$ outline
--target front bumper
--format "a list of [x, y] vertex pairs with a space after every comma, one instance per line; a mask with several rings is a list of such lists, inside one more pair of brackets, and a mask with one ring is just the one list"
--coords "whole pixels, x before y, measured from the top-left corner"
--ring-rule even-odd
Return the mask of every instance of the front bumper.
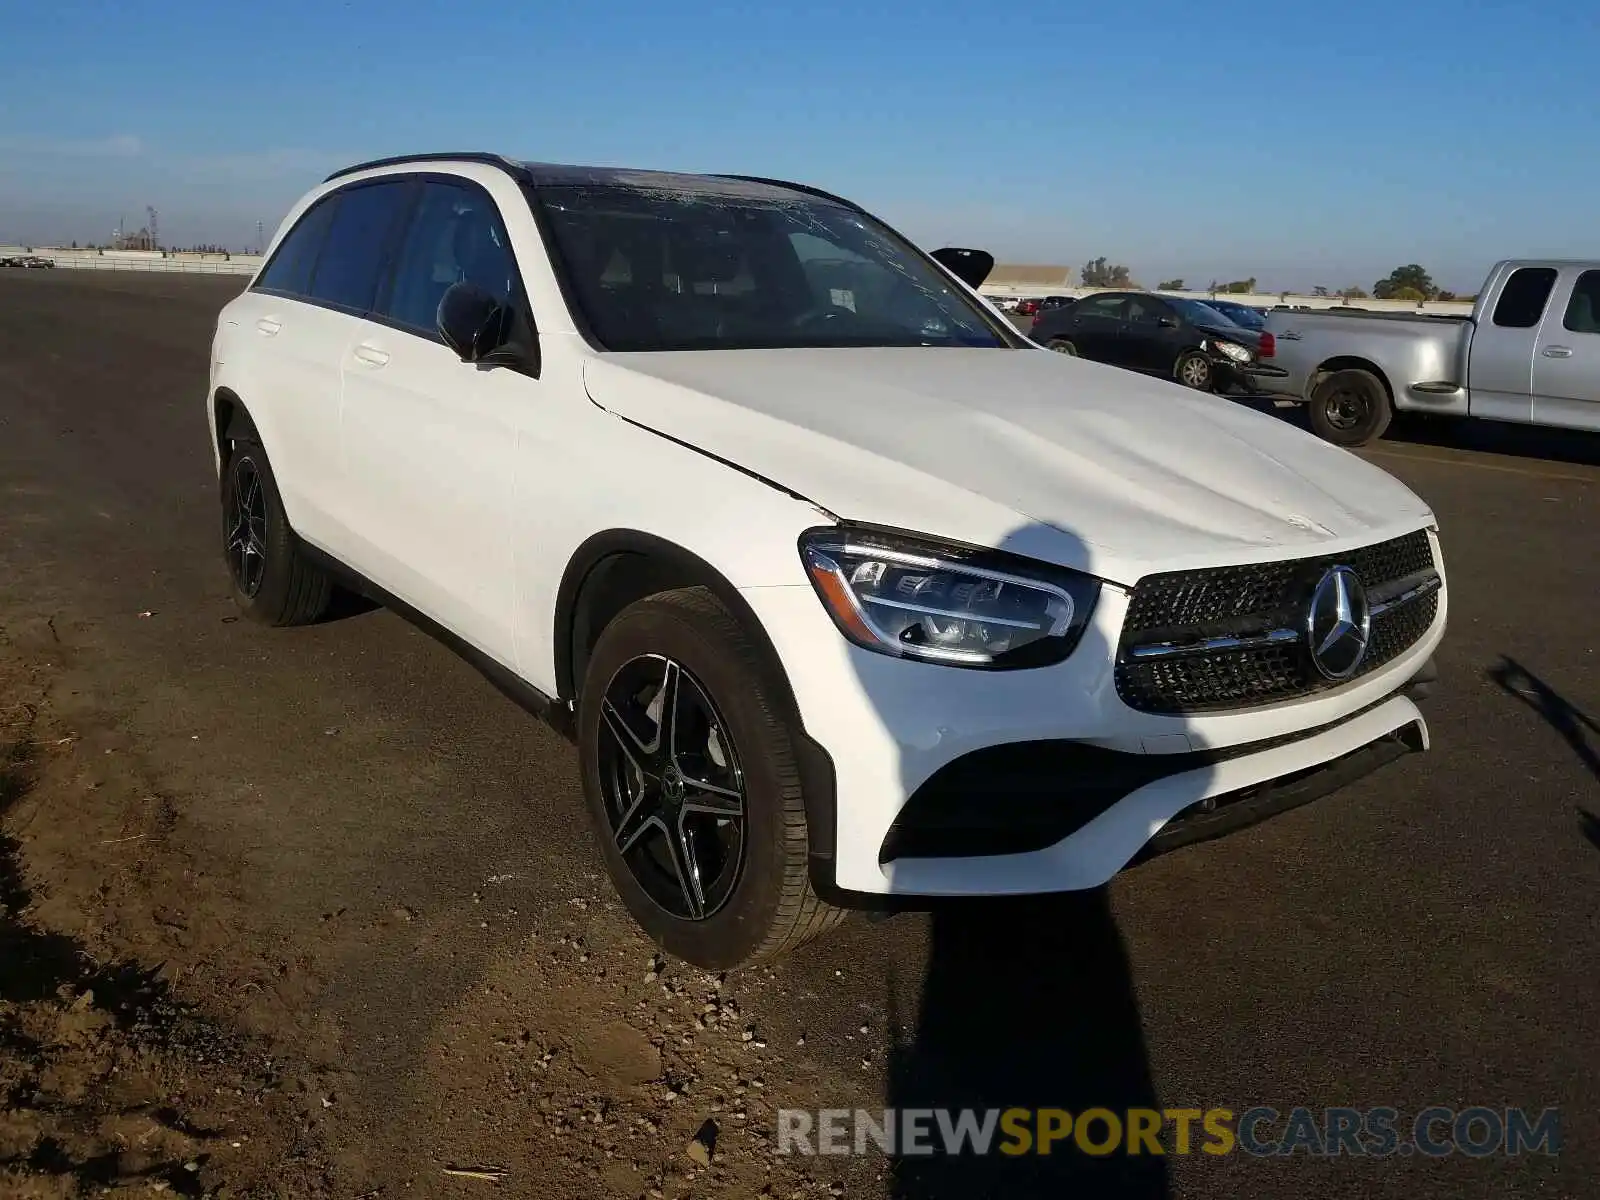
[[1212, 358], [1216, 377], [1220, 385], [1250, 394], [1276, 394], [1283, 386], [1289, 374], [1286, 370], [1268, 363], [1253, 361], [1241, 364], [1220, 354]]
[[[810, 810], [820, 834], [812, 878], [833, 902], [871, 905], [895, 898], [1027, 894], [1088, 888], [1103, 884], [1152, 844], [1174, 818], [1195, 819], [1209, 800], [1237, 799], [1261, 785], [1298, 777], [1384, 741], [1420, 750], [1429, 736], [1420, 711], [1400, 689], [1426, 669], [1445, 628], [1449, 592], [1442, 591], [1434, 622], [1415, 644], [1384, 666], [1338, 688], [1258, 708], [1178, 717], [1138, 712], [1125, 705], [1116, 692], [1113, 663], [1129, 596], [1108, 585], [1074, 655], [1058, 666], [1011, 672], [970, 671], [894, 658], [860, 649], [841, 638], [808, 584], [747, 589], [742, 592], [771, 638], [788, 675], [805, 732], [831, 760], [833, 796], [826, 823]], [[912, 801], [942, 773], [979, 752], [1034, 743], [1066, 748], [1053, 768], [1060, 788], [1005, 788], [997, 772], [969, 777], [983, 786], [982, 803], [1010, 812], [990, 825], [1014, 831], [1012, 845], [964, 835], [947, 853], [927, 841], [926, 822], [910, 820]], [[1092, 811], [1063, 812], [1083, 802], [1085, 780], [1101, 782]], [[1125, 790], [1104, 764], [1113, 760], [1127, 773]], [[921, 841], [905, 841], [913, 824]], [[1110, 753], [1095, 767], [1087, 760]]]

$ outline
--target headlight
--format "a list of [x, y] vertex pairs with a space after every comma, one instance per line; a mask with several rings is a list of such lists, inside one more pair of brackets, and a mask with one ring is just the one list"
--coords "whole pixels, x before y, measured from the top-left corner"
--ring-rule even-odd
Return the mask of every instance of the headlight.
[[1251, 359], [1251, 351], [1242, 345], [1226, 341], [1214, 340], [1213, 345], [1215, 349], [1234, 361], [1239, 362], [1246, 362]]
[[997, 669], [1039, 666], [1063, 660], [1078, 643], [1097, 597], [1100, 583], [1089, 576], [1004, 553], [951, 546], [902, 535], [834, 527], [809, 531], [801, 540], [802, 557], [819, 596], [842, 632], [856, 644], [883, 653], [962, 666]]

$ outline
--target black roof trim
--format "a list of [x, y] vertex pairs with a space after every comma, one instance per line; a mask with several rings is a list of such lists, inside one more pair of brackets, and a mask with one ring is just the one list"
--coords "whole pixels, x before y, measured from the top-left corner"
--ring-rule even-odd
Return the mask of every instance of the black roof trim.
[[520, 179], [528, 173], [522, 164], [503, 155], [476, 151], [457, 151], [451, 152], [408, 154], [377, 159], [355, 164], [330, 174], [323, 182], [327, 182], [369, 169], [436, 161], [471, 162], [499, 168]]
[[773, 178], [739, 174], [727, 174], [720, 177], [753, 183], [757, 183], [790, 190], [835, 202], [853, 211], [868, 215], [860, 205], [846, 198], [811, 185]]

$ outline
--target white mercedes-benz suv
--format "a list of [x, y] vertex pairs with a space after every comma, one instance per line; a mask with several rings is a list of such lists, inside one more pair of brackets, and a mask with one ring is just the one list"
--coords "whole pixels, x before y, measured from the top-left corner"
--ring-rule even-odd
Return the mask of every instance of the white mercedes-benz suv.
[[1302, 802], [1428, 741], [1418, 706], [1447, 617], [1435, 517], [1411, 491], [1367, 461], [1229, 400], [1039, 349], [975, 292], [993, 259], [977, 251], [923, 252], [853, 203], [806, 186], [770, 180], [524, 163], [481, 153], [385, 159], [339, 172], [304, 196], [283, 222], [260, 272], [218, 318], [207, 407], [220, 481], [224, 554], [242, 610], [269, 625], [316, 621], [339, 586], [362, 592], [426, 627], [575, 740], [591, 819], [614, 885], [639, 924], [665, 949], [704, 968], [725, 968], [790, 949], [856, 907], [923, 907], [933, 898], [1047, 892], [1100, 886], [1132, 860]]

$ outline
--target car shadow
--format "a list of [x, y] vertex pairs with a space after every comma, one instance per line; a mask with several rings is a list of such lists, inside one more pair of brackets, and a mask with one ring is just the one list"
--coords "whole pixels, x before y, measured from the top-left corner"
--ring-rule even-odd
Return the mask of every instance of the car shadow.
[[[885, 1107], [899, 1111], [902, 1140], [890, 1155], [889, 1194], [899, 1200], [1059, 1197], [1077, 1195], [1159, 1198], [1169, 1194], [1166, 1161], [1161, 1155], [1128, 1151], [1124, 1130], [1130, 1110], [1160, 1110], [1126, 948], [1104, 885], [1073, 891], [1019, 896], [922, 901], [930, 913], [928, 953], [911, 1033], [887, 1048]], [[941, 683], [978, 685], [988, 671], [948, 682], [935, 674], [964, 668], [928, 663], [906, 663], [864, 652], [854, 657], [860, 688], [888, 726], [902, 728], [899, 768], [904, 793], [912, 793], [949, 759], [941, 737], [924, 738], [921, 732], [957, 718], [940, 704]], [[1026, 559], [1076, 562], [1092, 575], [1096, 559], [1089, 544], [1059, 528], [1028, 523], [1001, 541], [1000, 548]], [[1020, 783], [981, 773], [987, 792], [953, 820], [986, 823], [983, 813], [1010, 803], [1026, 806], [1054, 796], [1052, 782]], [[985, 1152], [952, 1143], [940, 1125], [958, 1127], [963, 1115], [980, 1123], [992, 1119], [995, 1133]], [[1100, 663], [1112, 653], [1106, 634], [1091, 618], [1074, 653]], [[903, 1141], [909, 1110], [931, 1110], [926, 1152]], [[960, 880], [967, 859], [940, 858], [932, 852], [944, 880]], [[1019, 678], [1016, 689], [996, 689], [996, 703], [1017, 703], [1035, 691]], [[1105, 1111], [1117, 1125], [1096, 1118], [1079, 1141], [1076, 1118], [1091, 1108]], [[1049, 1109], [1058, 1139], [1046, 1150], [1037, 1139]], [[884, 871], [891, 880], [916, 857], [893, 856]], [[1011, 1122], [1030, 1133], [1026, 1143], [1000, 1120], [1003, 1113]], [[1059, 1122], [1073, 1121], [1063, 1138]]]
[[382, 607], [379, 603], [359, 593], [344, 587], [335, 587], [331, 593], [327, 607], [315, 623], [319, 625], [334, 623], [377, 611]]
[[[1574, 465], [1600, 466], [1600, 434], [1504, 422], [1438, 416], [1412, 412], [1398, 413], [1381, 441], [1517, 458], [1527, 458]], [[1305, 405], [1281, 397], [1235, 394], [1228, 398], [1309, 431]]]
[[1578, 708], [1516, 660], [1507, 656], [1502, 658], [1501, 663], [1487, 671], [1488, 677], [1505, 691], [1529, 706], [1565, 739], [1578, 758], [1596, 778], [1600, 781], [1600, 751], [1591, 739], [1600, 736], [1600, 723]]
[[1384, 440], [1486, 454], [1535, 459], [1577, 465], [1600, 466], [1600, 434], [1504, 422], [1432, 416], [1416, 413], [1401, 413], [1392, 424]]
[[[886, 1105], [898, 1109], [996, 1110], [1057, 1108], [1075, 1115], [1099, 1106], [1123, 1117], [1130, 1109], [1160, 1109], [1148, 1060], [1127, 954], [1104, 889], [1055, 896], [966, 902], [937, 909], [930, 918], [931, 945], [913, 1039], [890, 1052]], [[921, 1155], [901, 1152], [892, 1164], [890, 1195], [899, 1200], [1000, 1197], [1010, 1200], [1081, 1195], [1154, 1198], [1169, 1194], [1165, 1158], [1116, 1151], [1101, 1158], [1081, 1152], [1068, 1138], [1047, 1154]]]

